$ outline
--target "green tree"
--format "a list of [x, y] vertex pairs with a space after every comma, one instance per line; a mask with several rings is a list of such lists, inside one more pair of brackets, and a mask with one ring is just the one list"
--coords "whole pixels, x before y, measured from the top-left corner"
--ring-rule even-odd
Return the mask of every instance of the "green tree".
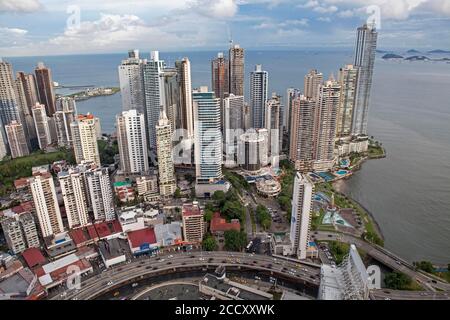
[[212, 219], [214, 212], [212, 210], [206, 209], [205, 208], [204, 219], [206, 222], [210, 222]]
[[217, 191], [213, 194], [212, 198], [217, 204], [218, 206], [222, 207], [224, 204], [226, 200], [226, 196], [225, 192], [221, 191]]
[[224, 235], [225, 241], [225, 247], [227, 250], [234, 251], [242, 251], [245, 246], [246, 246], [247, 242], [247, 235], [245, 232], [233, 230], [228, 230], [230, 231], [225, 231]]
[[262, 205], [258, 205], [256, 211], [256, 217], [258, 222], [263, 228], [265, 230], [269, 229], [271, 225], [272, 220], [267, 208]]
[[207, 235], [203, 241], [202, 244], [203, 249], [207, 251], [213, 251], [217, 250], [218, 246], [215, 238], [211, 235]]
[[414, 262], [414, 266], [415, 265], [417, 269], [420, 269], [424, 271], [429, 273], [433, 273], [435, 269], [433, 265], [430, 261], [422, 261], [418, 262]]
[[393, 272], [385, 275], [384, 282], [386, 287], [390, 289], [397, 290], [403, 290], [407, 289], [408, 285], [409, 287], [412, 281], [410, 277], [402, 273], [397, 272]]
[[174, 197], [177, 198], [181, 198], [181, 192], [180, 188], [178, 188], [175, 190]]

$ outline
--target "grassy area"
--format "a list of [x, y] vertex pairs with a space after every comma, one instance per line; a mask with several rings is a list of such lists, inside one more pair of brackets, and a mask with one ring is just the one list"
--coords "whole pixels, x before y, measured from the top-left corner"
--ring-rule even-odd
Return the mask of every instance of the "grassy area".
[[368, 151], [369, 158], [380, 158], [385, 156], [385, 152], [383, 148], [380, 146], [369, 146]]
[[101, 163], [105, 165], [115, 164], [114, 163], [114, 156], [119, 153], [117, 140], [114, 140], [111, 144], [106, 141], [102, 140], [98, 140], [98, 146], [100, 157]]
[[75, 163], [74, 155], [71, 150], [62, 149], [56, 152], [46, 153], [42, 151], [35, 152], [28, 156], [5, 161], [0, 162], [0, 197], [14, 191], [14, 180], [31, 176], [33, 166], [37, 166], [51, 164], [56, 161], [65, 160], [71, 163]]
[[350, 245], [348, 244], [335, 241], [331, 241], [329, 244], [330, 253], [334, 256], [337, 265], [341, 264], [342, 263], [345, 256], [349, 254]]

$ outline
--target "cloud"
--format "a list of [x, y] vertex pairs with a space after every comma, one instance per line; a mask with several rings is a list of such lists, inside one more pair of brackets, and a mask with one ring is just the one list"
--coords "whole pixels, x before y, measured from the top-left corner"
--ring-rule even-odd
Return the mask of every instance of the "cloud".
[[195, 10], [204, 15], [208, 17], [215, 18], [223, 19], [230, 18], [234, 17], [238, 11], [238, 3], [234, 0], [195, 0], [190, 3], [189, 8], [191, 10]]
[[291, 29], [297, 29], [300, 27], [305, 27], [309, 25], [309, 20], [305, 18], [301, 18], [303, 19], [287, 20], [281, 22], [267, 21], [266, 21], [254, 26], [253, 25], [253, 29], [284, 29], [282, 30]]
[[0, 45], [3, 46], [12, 46], [22, 44], [24, 44], [26, 40], [26, 36], [28, 32], [27, 30], [18, 28], [14, 28], [0, 27]]
[[37, 0], [0, 0], [0, 13], [7, 12], [17, 12], [28, 13], [37, 11], [42, 9], [43, 7], [41, 3]]
[[23, 29], [15, 28], [0, 27], [0, 34], [3, 33], [5, 33], [12, 36], [22, 36], [28, 33], [28, 31]]

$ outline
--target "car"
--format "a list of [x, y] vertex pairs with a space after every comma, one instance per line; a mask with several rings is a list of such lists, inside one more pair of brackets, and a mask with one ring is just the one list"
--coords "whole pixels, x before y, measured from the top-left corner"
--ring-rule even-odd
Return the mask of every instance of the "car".
[[113, 285], [113, 281], [110, 281], [106, 284], [109, 286]]
[[140, 284], [136, 283], [133, 283], [132, 286], [134, 288], [138, 286]]
[[329, 234], [328, 235], [329, 238], [333, 237], [333, 235]]
[[168, 258], [173, 258], [173, 255], [169, 255]]

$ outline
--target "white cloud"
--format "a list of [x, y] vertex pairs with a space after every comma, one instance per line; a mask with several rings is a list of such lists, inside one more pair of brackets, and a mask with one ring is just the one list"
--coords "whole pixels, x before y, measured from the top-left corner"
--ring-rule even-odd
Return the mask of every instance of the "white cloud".
[[18, 28], [14, 28], [0, 27], [0, 34], [3, 33], [12, 36], [22, 36], [27, 34], [29, 32], [26, 30]]
[[191, 10], [196, 10], [200, 13], [208, 17], [224, 19], [234, 17], [238, 11], [238, 5], [235, 0], [195, 0], [190, 3], [189, 8]]
[[43, 8], [42, 4], [37, 0], [0, 0], [0, 13], [5, 12], [23, 12], [25, 13], [37, 11]]
[[323, 22], [327, 22], [327, 23], [331, 22], [331, 18], [329, 17], [318, 17], [317, 20]]
[[291, 29], [297, 29], [300, 27], [307, 27], [309, 24], [309, 20], [305, 18], [301, 18], [303, 19], [287, 20], [280, 22], [269, 21], [265, 21], [257, 25], [253, 26], [253, 29], [276, 29], [280, 30]]
[[6, 47], [22, 44], [22, 46], [25, 42], [28, 31], [23, 29], [17, 28], [0, 27], [0, 45]]

